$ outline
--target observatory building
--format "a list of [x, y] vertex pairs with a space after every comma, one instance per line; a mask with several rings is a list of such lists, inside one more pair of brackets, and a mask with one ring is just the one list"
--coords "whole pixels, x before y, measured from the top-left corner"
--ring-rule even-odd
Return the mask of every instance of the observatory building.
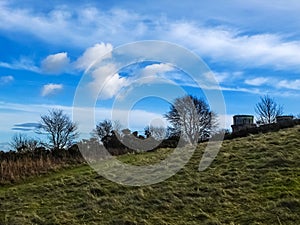
[[252, 115], [236, 115], [234, 116], [233, 117], [233, 125], [231, 125], [233, 133], [238, 132], [245, 129], [250, 128], [256, 127], [256, 124], [254, 124], [254, 116]]

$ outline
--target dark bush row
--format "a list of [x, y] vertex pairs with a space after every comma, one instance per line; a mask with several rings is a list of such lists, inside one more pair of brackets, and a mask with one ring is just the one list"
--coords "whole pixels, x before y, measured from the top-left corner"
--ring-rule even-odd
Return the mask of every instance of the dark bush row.
[[6, 152], [0, 151], [0, 159], [1, 161], [5, 160], [14, 161], [27, 158], [32, 160], [37, 159], [43, 158], [50, 157], [54, 159], [69, 160], [67, 161], [78, 160], [82, 160], [82, 157], [77, 145], [74, 145], [67, 149], [48, 150], [43, 147], [39, 147], [35, 149], [32, 151], [21, 152], [11, 151]]
[[231, 139], [241, 137], [245, 137], [249, 135], [250, 134], [254, 134], [272, 132], [279, 131], [280, 129], [289, 128], [293, 127], [297, 125], [300, 125], [300, 119], [295, 119], [293, 120], [288, 120], [276, 123], [262, 125], [257, 127], [251, 128], [247, 128], [238, 132], [235, 132], [230, 134], [226, 134], [224, 138], [225, 139]]
[[150, 137], [145, 138], [142, 136], [132, 135], [132, 134], [121, 137], [113, 133], [112, 135], [108, 135], [103, 138], [102, 141], [104, 146], [108, 151], [111, 155], [118, 155], [135, 152], [142, 152], [151, 151], [155, 150], [159, 148], [174, 148], [178, 146], [179, 141], [179, 137], [171, 137], [167, 139], [159, 141], [150, 136]]

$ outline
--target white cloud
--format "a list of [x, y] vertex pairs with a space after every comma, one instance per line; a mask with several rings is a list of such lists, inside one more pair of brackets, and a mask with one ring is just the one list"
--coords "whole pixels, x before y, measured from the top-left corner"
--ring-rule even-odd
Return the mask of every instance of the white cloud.
[[213, 74], [216, 80], [220, 83], [225, 81], [229, 78], [230, 74], [225, 72], [213, 72]]
[[[202, 56], [210, 58], [217, 62], [230, 62], [243, 67], [253, 67], [266, 66], [289, 70], [296, 69], [300, 70], [300, 41], [296, 40], [292, 41], [285, 38], [289, 35], [293, 35], [295, 31], [291, 30], [291, 34], [285, 32], [286, 36], [269, 33], [249, 33], [249, 30], [245, 30], [234, 29], [227, 27], [215, 27], [199, 25], [199, 21], [193, 16], [188, 17], [184, 22], [173, 21], [164, 16], [158, 17], [152, 14], [147, 15], [134, 13], [134, 10], [115, 9], [102, 11], [95, 7], [83, 5], [80, 7], [72, 7], [58, 6], [50, 12], [37, 12], [32, 10], [9, 6], [9, 3], [0, 5], [1, 30], [15, 32], [22, 32], [33, 35], [47, 43], [53, 43], [57, 45], [70, 45], [77, 48], [85, 47], [100, 40], [105, 42], [109, 41], [115, 44], [122, 44], [138, 40], [149, 39], [157, 39], [174, 42], [194, 50]], [[92, 61], [96, 59], [101, 55], [109, 50], [111, 46], [102, 44], [97, 44], [79, 59], [76, 66], [80, 69], [84, 69], [88, 67]], [[284, 5], [281, 3], [279, 8], [273, 7], [267, 7], [270, 12], [274, 11], [284, 13], [293, 11], [294, 17], [297, 11], [294, 3], [288, 3], [293, 5], [293, 9], [281, 8]], [[217, 11], [211, 9], [207, 12], [203, 12], [205, 16], [211, 18], [210, 12], [226, 14], [222, 21], [226, 21], [228, 14], [223, 11], [225, 10]], [[230, 4], [226, 3], [226, 7], [234, 9], [237, 13], [239, 8], [245, 8], [240, 3]], [[254, 10], [257, 4], [248, 4], [257, 15], [264, 19], [266, 18], [260, 14], [260, 9]], [[240, 14], [241, 21], [249, 22], [248, 17], [239, 12], [235, 17]], [[175, 4], [175, 8], [178, 10], [179, 6]], [[100, 52], [96, 52], [98, 47]], [[5, 65], [5, 61], [1, 64]], [[243, 33], [245, 31], [249, 34]]]
[[[159, 82], [157, 83], [166, 82], [170, 82], [175, 79], [182, 79], [183, 76], [180, 74], [179, 76], [179, 73], [175, 73], [176, 69], [170, 64], [166, 63], [157, 63], [146, 66], [142, 69], [141, 69], [140, 73], [134, 74], [136, 75], [130, 78], [129, 77], [130, 83], [133, 82], [141, 84], [148, 83], [146, 84], [154, 83]], [[173, 73], [172, 74], [172, 75], [165, 73], [173, 71], [175, 72]]]
[[239, 79], [243, 76], [243, 72], [241, 71], [225, 72], [220, 72], [214, 71], [212, 72], [215, 77], [216, 80], [220, 83], [224, 83], [231, 82], [237, 79]]
[[[267, 84], [269, 86], [273, 87], [276, 92], [283, 88], [285, 89], [294, 90], [300, 90], [300, 79], [292, 80], [286, 80], [288, 79], [281, 80], [277, 78], [273, 77], [268, 78], [266, 77], [256, 77], [258, 78], [249, 79], [245, 80], [245, 83], [254, 86], [262, 86]], [[291, 95], [292, 92], [280, 91], [281, 94], [278, 95]], [[263, 92], [262, 89], [261, 92]], [[298, 93], [297, 97], [299, 95]]]
[[117, 72], [117, 66], [114, 62], [109, 62], [102, 64], [100, 63], [106, 59], [111, 59], [112, 55], [110, 54], [113, 48], [113, 46], [109, 43], [98, 43], [93, 46], [85, 50], [82, 56], [77, 59], [74, 63], [74, 67], [81, 70], [82, 69], [88, 71], [88, 75], [92, 78], [92, 81], [87, 84], [87, 90], [91, 92], [92, 95], [100, 99], [109, 99], [115, 96], [119, 91], [123, 87], [128, 85], [127, 78], [120, 76]]
[[[129, 93], [135, 85], [158, 83], [163, 84], [167, 83], [174, 84], [181, 86], [200, 87], [204, 89], [213, 90], [220, 90], [223, 88], [218, 86], [215, 79], [212, 79], [212, 73], [204, 74], [199, 84], [194, 81], [192, 78], [178, 71], [173, 65], [166, 63], [157, 63], [146, 66], [132, 76], [121, 77], [118, 73], [116, 64], [112, 63], [107, 63], [99, 66], [90, 71], [90, 75], [92, 80], [85, 89], [92, 93], [95, 98], [96, 95], [100, 99], [109, 99], [115, 97], [121, 99]], [[224, 72], [216, 72], [218, 73], [213, 73], [218, 81], [227, 81], [237, 77], [241, 77], [242, 72], [234, 72], [230, 73]], [[223, 90], [245, 91], [253, 93], [254, 91], [258, 93], [258, 90], [224, 88]], [[123, 87], [127, 91], [120, 93], [120, 91]]]
[[118, 93], [121, 88], [128, 85], [127, 80], [127, 78], [123, 77], [122, 77], [117, 73], [115, 64], [110, 63], [102, 66], [100, 66], [90, 73], [93, 79], [88, 85], [89, 90], [93, 93], [91, 94], [98, 96], [98, 98], [103, 99], [109, 99], [113, 97]]
[[160, 63], [158, 64], [152, 64], [145, 67], [142, 71], [142, 76], [155, 76], [162, 75], [167, 72], [175, 70], [174, 69], [174, 67], [170, 64], [164, 63]]
[[[120, 77], [118, 73], [110, 77], [105, 78], [104, 87], [101, 91], [99, 97], [102, 99], [108, 99], [112, 98], [119, 92], [122, 87], [126, 87], [128, 84], [128, 82], [126, 78], [122, 77]], [[98, 81], [99, 83], [99, 80]]]
[[300, 79], [296, 79], [298, 80], [282, 80], [277, 83], [277, 87], [280, 87], [289, 89], [300, 90]]
[[57, 84], [49, 83], [51, 84], [47, 84], [43, 86], [41, 95], [44, 96], [45, 96], [56, 93], [58, 91], [63, 89], [63, 85], [61, 84]]
[[[89, 5], [74, 4], [67, 8], [65, 3], [61, 4], [60, 3], [48, 11], [44, 12], [25, 7], [21, 8], [16, 4], [11, 6], [2, 4], [0, 4], [0, 19], [1, 17], [0, 29], [4, 30], [7, 32], [22, 32], [33, 36], [48, 43], [55, 44], [61, 46], [75, 46], [79, 48], [85, 47], [100, 40], [109, 41], [113, 39], [118, 41], [120, 43], [125, 43], [133, 40], [134, 37], [139, 36], [144, 33], [143, 21], [139, 15], [135, 13], [120, 9], [113, 9], [105, 11]], [[128, 26], [130, 26], [130, 32], [128, 32]]]
[[106, 43], [98, 43], [93, 46], [94, 47], [87, 48], [81, 57], [79, 57], [75, 63], [75, 67], [79, 69], [88, 69], [94, 63], [111, 57], [111, 54], [108, 54], [112, 51], [113, 47], [110, 43], [104, 44]]
[[[215, 1], [203, 3], [193, 2], [193, 8], [188, 0], [187, 4], [165, 1], [160, 2], [160, 9], [161, 13], [157, 13], [158, 6], [149, 1], [134, 4], [125, 2], [118, 4], [119, 9], [113, 5], [106, 5], [114, 9], [106, 11], [94, 1], [87, 3], [74, 3], [58, 2], [58, 4], [54, 4], [53, 9], [43, 11], [34, 4], [22, 4], [22, 8], [16, 3], [0, 4], [0, 15], [1, 21], [0, 28], [13, 31], [22, 31], [33, 35], [49, 43], [57, 43], [62, 45], [69, 44], [74, 44], [86, 46], [96, 41], [101, 40], [107, 41], [112, 39], [121, 40], [121, 43], [137, 40], [136, 37], [145, 38], [144, 34], [148, 32], [152, 39], [158, 36], [157, 34], [166, 28], [164, 23], [170, 24], [166, 17], [158, 14], [166, 15], [177, 19], [183, 16], [186, 20], [206, 22], [212, 22], [234, 24], [239, 27], [252, 27], [259, 30], [269, 30], [263, 28], [268, 27], [275, 28], [279, 24], [283, 24], [280, 29], [292, 26], [291, 32], [297, 32], [295, 28], [299, 27], [299, 5], [297, 1], [290, 1], [287, 3], [283, 1], [276, 1], [272, 4], [262, 2], [257, 0], [244, 3], [235, 0], [230, 2], [225, 1], [217, 2], [223, 7], [215, 7]], [[189, 11], [189, 15], [183, 15], [182, 12]], [[272, 23], [262, 23], [259, 21], [272, 21]], [[249, 11], [255, 20], [249, 18]], [[276, 19], [281, 17], [281, 21]]]
[[270, 79], [265, 77], [259, 77], [251, 79], [246, 79], [245, 82], [246, 84], [254, 86], [260, 86], [264, 84], [266, 84], [270, 82]]
[[0, 79], [0, 85], [6, 84], [11, 82], [14, 81], [14, 77], [12, 76], [1, 76]]
[[280, 69], [300, 69], [300, 41], [285, 41], [282, 36], [275, 34], [268, 34], [264, 33], [260, 34], [246, 35], [236, 30], [222, 27], [216, 27], [212, 28], [208, 27], [200, 27], [188, 22], [179, 22], [170, 25], [170, 28], [162, 35], [167, 35], [167, 38], [175, 41], [189, 47], [197, 52], [202, 56], [208, 57], [218, 62], [232, 62], [239, 65], [255, 67], [260, 66], [271, 66]]
[[[122, 88], [129, 87], [132, 83], [138, 84], [158, 82], [162, 82], [160, 78], [171, 80], [172, 78], [170, 74], [170, 77], [165, 76], [165, 72], [169, 72], [174, 70], [173, 66], [169, 64], [161, 63], [149, 65], [142, 69], [141, 69], [140, 73], [135, 74], [134, 76], [122, 77], [117, 73], [117, 68], [116, 64], [110, 63], [98, 66], [95, 70], [91, 72], [91, 74], [93, 81], [89, 83], [90, 90], [94, 93], [95, 96], [99, 94], [98, 98], [103, 99], [109, 99], [115, 97]], [[118, 98], [122, 98], [122, 96], [118, 96]]]
[[42, 70], [47, 73], [56, 74], [66, 71], [67, 67], [68, 68], [70, 60], [66, 52], [60, 52], [62, 53], [53, 54], [46, 57], [42, 62], [41, 67], [42, 65]]

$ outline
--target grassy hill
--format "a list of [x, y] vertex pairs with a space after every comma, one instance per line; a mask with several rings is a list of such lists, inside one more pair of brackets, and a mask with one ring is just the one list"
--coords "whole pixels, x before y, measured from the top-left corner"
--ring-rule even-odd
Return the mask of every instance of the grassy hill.
[[[224, 142], [220, 152], [210, 167], [202, 173], [197, 170], [205, 145], [201, 144], [188, 164], [174, 176], [161, 183], [149, 186], [139, 187], [129, 187], [116, 184], [105, 179], [96, 173], [86, 164], [40, 177], [29, 179], [25, 182], [14, 185], [0, 187], [0, 224], [122, 224], [215, 224], [300, 224], [300, 126], [282, 130], [278, 132], [254, 135]], [[124, 155], [119, 157], [123, 162], [139, 165], [152, 163], [162, 159], [172, 150], [169, 149], [161, 149], [155, 152], [132, 155]]]

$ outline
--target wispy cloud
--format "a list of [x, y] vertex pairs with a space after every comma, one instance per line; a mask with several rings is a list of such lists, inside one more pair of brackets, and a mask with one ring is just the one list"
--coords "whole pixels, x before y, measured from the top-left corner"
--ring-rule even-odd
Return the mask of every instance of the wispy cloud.
[[[16, 5], [8, 6], [10, 5], [0, 4], [0, 17], [2, 20], [0, 25], [0, 29], [4, 30], [7, 32], [15, 32], [15, 31], [27, 33], [47, 43], [50, 43], [62, 46], [69, 45], [80, 47], [87, 46], [100, 40], [109, 41], [113, 36], [115, 40], [120, 40], [121, 43], [132, 41], [133, 37], [138, 36], [144, 32], [144, 26], [140, 15], [121, 9], [112, 9], [107, 11], [103, 11], [91, 6], [66, 7], [62, 5], [59, 5], [49, 12], [37, 12], [31, 9], [20, 8]], [[130, 27], [130, 32], [128, 32], [128, 27]]]
[[38, 128], [40, 127], [40, 123], [32, 122], [28, 123], [25, 123], [15, 124], [13, 128], [12, 129], [12, 130], [17, 131], [33, 131]]
[[0, 79], [0, 85], [2, 85], [10, 83], [14, 81], [14, 77], [10, 75], [8, 76], [1, 76]]
[[40, 127], [40, 123], [32, 122], [28, 122], [30, 123], [26, 123], [16, 124], [13, 126], [17, 127], [21, 127], [32, 128], [36, 128]]
[[30, 131], [32, 131], [32, 129], [28, 128], [15, 127], [11, 129], [14, 131], [20, 131], [24, 132], [25, 130], [25, 132]]
[[278, 82], [277, 86], [280, 87], [290, 89], [299, 90], [300, 92], [300, 79], [295, 79], [297, 80], [282, 80]]
[[210, 58], [215, 61], [222, 62], [231, 62], [237, 65], [241, 65], [249, 67], [271, 66], [273, 68], [290, 70], [291, 69], [296, 69], [300, 70], [300, 41], [286, 41], [283, 36], [276, 34], [271, 34], [267, 33], [247, 35], [238, 30], [225, 27], [208, 27], [195, 25], [194, 23], [188, 22], [179, 22], [171, 24], [164, 34], [167, 35], [168, 39], [173, 40], [178, 43], [180, 43], [193, 49], [201, 55]]
[[145, 67], [142, 71], [142, 76], [156, 76], [161, 75], [167, 72], [172, 71], [175, 69], [171, 64], [163, 63], [155, 63], [157, 64], [152, 64]]
[[255, 77], [257, 78], [250, 79], [246, 79], [245, 82], [246, 84], [254, 86], [261, 86], [261, 85], [269, 83], [270, 79], [265, 77]]
[[[205, 57], [217, 62], [229, 62], [239, 67], [267, 67], [286, 70], [300, 70], [300, 40], [291, 40], [286, 37], [290, 34], [282, 35], [275, 33], [266, 32], [256, 33], [244, 33], [248, 31], [239, 28], [227, 26], [215, 26], [205, 25], [201, 22], [196, 22], [191, 18], [184, 21], [179, 21], [171, 20], [165, 17], [159, 17], [152, 15], [143, 15], [127, 9], [120, 9], [116, 8], [103, 11], [95, 7], [85, 5], [71, 10], [67, 7], [59, 6], [47, 13], [26, 9], [21, 9], [3, 4], [0, 7], [0, 17], [3, 19], [0, 25], [0, 29], [9, 32], [23, 32], [31, 35], [47, 43], [51, 43], [57, 45], [69, 45], [73, 47], [82, 49], [95, 43], [100, 40], [104, 42], [111, 42], [116, 45], [143, 39], [158, 39], [173, 42], [191, 49], [198, 53], [201, 57]], [[86, 68], [97, 55], [98, 57], [108, 52], [111, 48], [110, 44], [98, 44], [86, 50], [82, 57], [77, 60], [76, 67], [80, 69]], [[38, 71], [34, 64], [0, 62], [0, 66], [10, 68], [17, 68]], [[55, 73], [58, 68], [54, 66], [48, 68], [46, 65], [45, 71], [53, 69]], [[67, 63], [67, 58], [65, 55], [62, 61], [61, 57], [59, 62]], [[237, 3], [238, 7], [233, 8], [236, 10], [242, 5]], [[60, 69], [62, 64], [56, 64]], [[48, 58], [50, 62], [53, 58]], [[58, 55], [54, 59], [58, 59]]]
[[[176, 69], [173, 65], [166, 63], [156, 63], [149, 65], [141, 69], [140, 73], [135, 74], [135, 76], [129, 78], [132, 80], [128, 83], [131, 83], [132, 81], [136, 81], [140, 83], [140, 84], [144, 83], [148, 83], [149, 84], [158, 82], [159, 83], [163, 81], [161, 79], [168, 81], [166, 80], [174, 80], [174, 78], [178, 78], [178, 74], [175, 73]], [[172, 72], [174, 72], [173, 76], [170, 75], [170, 72], [174, 71]], [[183, 77], [179, 75], [181, 78]]]
[[35, 72], [39, 73], [40, 71], [39, 67], [36, 66], [34, 62], [30, 59], [26, 58], [22, 58], [18, 60], [14, 60], [13, 62], [1, 62], [0, 60], [0, 67], [11, 69], [19, 70], [23, 70]]
[[63, 89], [63, 85], [61, 84], [57, 84], [49, 83], [51, 84], [47, 84], [43, 86], [41, 95], [44, 96], [45, 96], [56, 93], [56, 92], [61, 90]]
[[267, 86], [269, 86], [273, 88], [277, 91], [289, 90], [293, 91], [294, 90], [300, 90], [300, 79], [281, 79], [277, 77], [257, 77], [255, 78], [247, 79], [243, 82], [246, 84], [252, 86], [259, 86], [263, 88], [264, 88]]

